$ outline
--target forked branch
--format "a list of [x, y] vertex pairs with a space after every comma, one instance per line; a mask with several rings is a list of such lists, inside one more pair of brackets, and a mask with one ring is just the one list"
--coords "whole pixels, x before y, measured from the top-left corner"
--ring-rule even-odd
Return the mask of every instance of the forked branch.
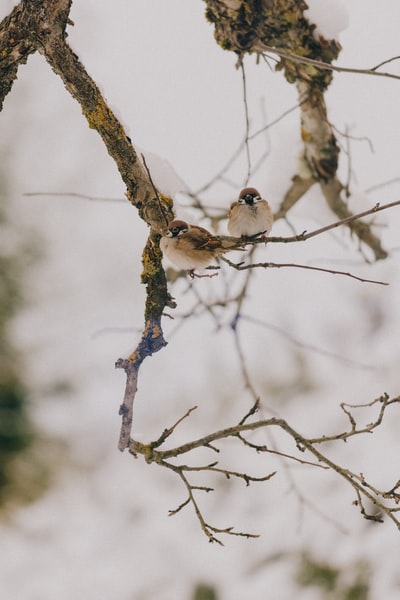
[[[190, 455], [195, 449], [204, 448], [222, 454], [222, 450], [216, 443], [229, 439], [235, 440], [261, 455], [277, 455], [282, 459], [299, 463], [304, 467], [321, 468], [335, 472], [353, 488], [356, 497], [354, 504], [359, 506], [361, 514], [367, 519], [381, 522], [386, 515], [400, 530], [400, 521], [398, 516], [400, 497], [398, 480], [390, 490], [380, 490], [365, 479], [363, 474], [353, 472], [337, 463], [316, 447], [323, 442], [346, 441], [355, 436], [372, 432], [383, 423], [384, 417], [389, 406], [400, 406], [400, 396], [392, 399], [386, 394], [366, 404], [358, 405], [341, 405], [350, 422], [351, 428], [347, 431], [316, 438], [307, 438], [290, 426], [286, 420], [274, 417], [269, 419], [251, 420], [259, 408], [258, 400], [237, 425], [216, 431], [203, 437], [173, 448], [164, 450], [159, 449], [174, 431], [179, 424], [191, 414], [194, 408], [190, 409], [171, 427], [165, 430], [157, 440], [146, 444], [130, 439], [129, 450], [136, 457], [141, 454], [149, 464], [154, 463], [177, 474], [183, 483], [188, 496], [177, 508], [170, 510], [169, 515], [175, 515], [187, 506], [192, 506], [201, 528], [210, 541], [223, 544], [217, 534], [223, 534], [256, 538], [258, 534], [236, 531], [233, 527], [219, 528], [211, 525], [204, 516], [197, 499], [196, 492], [211, 493], [215, 489], [206, 485], [197, 485], [189, 480], [188, 474], [199, 473], [207, 473], [221, 475], [229, 479], [234, 478], [243, 480], [247, 486], [255, 482], [259, 483], [268, 481], [278, 473], [274, 470], [263, 476], [256, 476], [233, 469], [220, 467], [218, 460], [201, 466], [185, 464], [175, 464], [172, 460], [184, 455]], [[265, 430], [270, 427], [277, 427], [284, 431], [293, 441], [298, 451], [291, 454], [251, 442], [246, 434], [260, 430]], [[358, 426], [355, 417], [348, 409], [372, 409], [376, 405], [380, 405], [378, 416], [373, 422], [366, 426]], [[371, 514], [365, 509], [366, 501], [372, 502], [376, 510]], [[301, 457], [304, 452], [310, 453], [317, 461], [312, 462]]]

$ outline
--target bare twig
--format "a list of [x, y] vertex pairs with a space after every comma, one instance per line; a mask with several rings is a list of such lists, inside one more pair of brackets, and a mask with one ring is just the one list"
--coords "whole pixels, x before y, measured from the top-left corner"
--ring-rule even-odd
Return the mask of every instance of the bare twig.
[[259, 319], [247, 314], [241, 314], [241, 319], [242, 319], [259, 327], [263, 327], [275, 332], [286, 339], [292, 344], [299, 348], [317, 353], [319, 355], [329, 357], [348, 365], [354, 368], [371, 371], [377, 368], [374, 365], [361, 363], [343, 355], [335, 353], [319, 346], [306, 342], [295, 337], [289, 332], [273, 323]]
[[[309, 439], [310, 443], [314, 444], [327, 442], [335, 440], [340, 440], [347, 441], [351, 436], [367, 433], [372, 433], [374, 429], [375, 429], [381, 425], [387, 407], [392, 404], [400, 404], [400, 397], [390, 399], [386, 393], [381, 396], [368, 403], [357, 405], [351, 405], [346, 403], [342, 403], [339, 405], [349, 420], [351, 428], [347, 431], [330, 436], [324, 436], [317, 438], [313, 438]], [[356, 420], [349, 408], [362, 409], [374, 406], [376, 404], [381, 404], [377, 418], [375, 420], [364, 427], [358, 427]]]
[[287, 458], [292, 461], [297, 462], [303, 465], [308, 465], [319, 468], [327, 470], [328, 467], [315, 462], [308, 461], [294, 456], [290, 454], [273, 449], [264, 444], [264, 445], [255, 444], [251, 442], [245, 438], [240, 434], [238, 434], [238, 438], [244, 445], [249, 447], [259, 452], [267, 453], [278, 456], [282, 458]]
[[250, 409], [239, 422], [239, 426], [245, 423], [248, 419], [259, 411], [260, 407], [260, 401], [258, 397], [255, 402], [251, 408]]
[[362, 69], [337, 66], [332, 64], [302, 56], [277, 48], [265, 45], [259, 42], [259, 49], [264, 52], [264, 51], [269, 52], [298, 63], [311, 65], [323, 70], [334, 71], [344, 73], [348, 73], [381, 77], [400, 79], [400, 76], [392, 73], [378, 71], [377, 69], [385, 64], [399, 59], [399, 57], [394, 57], [382, 62], [375, 66], [370, 68]]
[[292, 179], [292, 184], [291, 184], [282, 201], [280, 206], [274, 216], [275, 221], [281, 218], [284, 218], [289, 211], [306, 193], [316, 182], [314, 178], [312, 177], [305, 178], [298, 175], [295, 175]]
[[301, 101], [295, 105], [285, 111], [275, 119], [271, 121], [255, 132], [248, 136], [248, 139], [251, 140], [263, 133], [281, 121], [287, 116], [296, 110], [301, 107], [302, 102], [304, 102], [308, 99], [306, 98]]
[[249, 142], [249, 135], [250, 125], [248, 105], [247, 96], [246, 77], [243, 60], [242, 62], [241, 60], [240, 67], [242, 75], [243, 95], [243, 99], [245, 115], [245, 144], [247, 164], [247, 172], [245, 180], [245, 184], [247, 184], [250, 178], [252, 169], [251, 166], [251, 160]]
[[[268, 236], [267, 238], [259, 237], [252, 239], [240, 240], [242, 244], [251, 245], [263, 244], [267, 241], [269, 243], [288, 243], [303, 242], [343, 225], [347, 225], [362, 218], [400, 205], [400, 201], [396, 201], [382, 205], [378, 203], [371, 208], [367, 210], [341, 219], [323, 227], [317, 229], [310, 232], [304, 231], [302, 233], [287, 237], [283, 236]], [[235, 238], [228, 236], [219, 236], [221, 240], [233, 241]], [[240, 246], [239, 239], [238, 237], [238, 247]]]
[[[356, 235], [359, 240], [371, 248], [375, 256], [376, 260], [387, 258], [387, 253], [382, 247], [380, 239], [373, 232], [369, 224], [359, 220], [361, 216], [365, 216], [367, 212], [363, 215], [359, 215], [358, 219], [353, 219], [354, 216], [349, 209], [346, 202], [342, 199], [341, 194], [343, 186], [337, 178], [333, 178], [327, 182], [320, 182], [321, 190], [329, 207], [341, 220], [344, 224], [348, 225], [350, 231]], [[378, 202], [373, 209], [371, 214], [382, 210]], [[395, 202], [388, 205], [385, 207], [395, 206]]]
[[160, 197], [160, 195], [155, 185], [153, 180], [144, 155], [142, 152], [141, 156], [145, 170], [146, 170], [147, 174], [155, 195], [158, 201], [160, 211], [164, 218], [166, 228], [167, 227], [170, 219], [171, 213], [164, 206]]
[[266, 262], [245, 264], [241, 263], [234, 263], [225, 257], [221, 257], [222, 260], [235, 269], [239, 271], [257, 268], [295, 268], [318, 271], [336, 275], [341, 275], [353, 278], [359, 281], [364, 282], [387, 286], [389, 283], [385, 282], [363, 278], [355, 275], [349, 272], [342, 271], [313, 266], [294, 263], [278, 263]]
[[326, 232], [339, 226], [345, 225], [351, 223], [364, 217], [396, 206], [400, 206], [400, 201], [395, 201], [390, 203], [382, 205], [378, 203], [372, 208], [357, 214], [342, 219], [334, 223], [318, 229], [308, 233], [301, 234], [302, 239], [306, 240]]
[[184, 419], [188, 418], [193, 411], [197, 409], [197, 405], [185, 411], [187, 412], [170, 427], [164, 430], [160, 436], [156, 441], [152, 442], [152, 448], [156, 448], [162, 445], [169, 436], [173, 433], [176, 428]]
[[[168, 450], [155, 450], [156, 445], [160, 446], [170, 435], [163, 435], [155, 442], [144, 444], [131, 439], [129, 447], [132, 455], [142, 454], [148, 463], [153, 462], [178, 474], [188, 493], [188, 498], [169, 514], [175, 514], [188, 505], [192, 505], [203, 531], [211, 542], [223, 543], [214, 535], [219, 533], [249, 537], [256, 537], [256, 534], [237, 532], [231, 527], [221, 529], [208, 524], [193, 492], [198, 491], [212, 492], [213, 488], [206, 486], [198, 486], [190, 483], [186, 473], [205, 472], [215, 473], [225, 477], [242, 479], [248, 485], [253, 482], [265, 482], [275, 475], [276, 471], [260, 477], [235, 470], [218, 467], [216, 462], [198, 466], [183, 464], [178, 465], [171, 463], [169, 459], [188, 454], [198, 448], [215, 449], [213, 443], [229, 438], [235, 439], [256, 452], [275, 455], [290, 461], [296, 461], [307, 467], [328, 469], [335, 472], [353, 488], [356, 495], [356, 504], [365, 518], [381, 521], [384, 514], [400, 529], [400, 521], [396, 515], [400, 508], [399, 480], [390, 490], [381, 491], [366, 480], [364, 476], [339, 465], [314, 446], [322, 442], [346, 440], [353, 436], [368, 433], [382, 424], [386, 411], [390, 405], [400, 404], [400, 397], [390, 399], [386, 393], [371, 402], [357, 406], [343, 404], [342, 408], [349, 418], [352, 427], [349, 431], [319, 438], [307, 438], [297, 431], [284, 419], [276, 418], [248, 421], [257, 411], [259, 405], [257, 401], [237, 425], [216, 431], [203, 437]], [[318, 462], [312, 462], [288, 453], [249, 442], [242, 434], [270, 427], [279, 427], [292, 439], [299, 453], [307, 451], [316, 458]], [[365, 427], [357, 427], [356, 420], [346, 408], [368, 408], [381, 403], [379, 415], [373, 423]], [[378, 511], [372, 515], [367, 512], [364, 506], [365, 501], [371, 501]], [[191, 409], [168, 431], [172, 430], [188, 416], [193, 409]], [[389, 506], [385, 501], [393, 502]]]
[[[169, 511], [169, 515], [171, 516], [175, 515], [186, 506], [191, 503], [194, 509], [197, 518], [203, 531], [210, 542], [214, 542], [220, 545], [224, 545], [215, 534], [222, 534], [250, 538], [256, 538], [260, 535], [249, 533], [239, 532], [235, 531], [233, 527], [222, 528], [218, 528], [206, 522], [194, 494], [195, 490], [210, 492], [214, 489], [203, 486], [193, 486], [188, 480], [185, 474], [187, 468], [163, 462], [161, 465], [177, 473], [184, 485], [188, 493], [188, 498], [175, 509]], [[266, 477], [269, 478], [275, 474], [273, 473]]]
[[118, 202], [125, 202], [124, 198], [113, 198], [109, 197], [93, 196], [81, 193], [71, 192], [28, 192], [23, 194], [23, 196], [30, 197], [70, 197], [92, 201], [107, 202], [117, 203]]

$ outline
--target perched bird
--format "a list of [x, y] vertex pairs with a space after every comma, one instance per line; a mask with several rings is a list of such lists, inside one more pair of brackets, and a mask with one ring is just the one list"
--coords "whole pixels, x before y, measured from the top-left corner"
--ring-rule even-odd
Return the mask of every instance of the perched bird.
[[174, 265], [180, 269], [187, 270], [192, 277], [195, 269], [203, 269], [210, 265], [213, 259], [226, 252], [233, 249], [241, 249], [236, 242], [228, 241], [224, 241], [214, 236], [204, 228], [196, 225], [191, 225], [184, 221], [180, 220], [174, 220], [168, 224], [167, 232], [161, 237], [160, 246], [162, 251]]
[[245, 188], [240, 192], [238, 200], [232, 203], [228, 216], [228, 230], [231, 235], [237, 237], [252, 237], [261, 234], [267, 235], [271, 230], [273, 223], [273, 215], [270, 207], [267, 201], [261, 198], [260, 194], [256, 188]]

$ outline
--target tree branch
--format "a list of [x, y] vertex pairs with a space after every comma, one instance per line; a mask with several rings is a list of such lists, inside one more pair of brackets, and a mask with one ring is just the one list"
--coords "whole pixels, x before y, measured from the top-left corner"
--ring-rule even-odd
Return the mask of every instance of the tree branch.
[[264, 52], [269, 52], [277, 55], [281, 57], [300, 64], [310, 65], [324, 71], [333, 71], [343, 73], [347, 73], [372, 76], [389, 78], [400, 79], [400, 76], [392, 73], [378, 71], [377, 69], [386, 64], [400, 59], [400, 56], [393, 57], [384, 61], [373, 67], [364, 69], [338, 66], [324, 61], [318, 60], [303, 56], [275, 47], [269, 46], [259, 42], [258, 47], [259, 51]]
[[[215, 443], [230, 438], [235, 439], [257, 453], [277, 455], [284, 459], [299, 462], [304, 466], [328, 469], [335, 472], [352, 487], [356, 496], [355, 505], [359, 506], [361, 514], [367, 519], [381, 522], [384, 514], [400, 529], [400, 521], [396, 514], [400, 510], [397, 506], [400, 501], [399, 487], [400, 482], [396, 482], [390, 490], [380, 490], [367, 481], [362, 474], [355, 473], [335, 462], [315, 446], [324, 442], [347, 441], [352, 437], [370, 432], [382, 425], [388, 406], [400, 404], [400, 397], [390, 399], [386, 393], [367, 404], [353, 406], [342, 404], [342, 408], [350, 420], [351, 427], [349, 431], [316, 438], [306, 438], [284, 419], [275, 417], [261, 420], [249, 421], [249, 419], [257, 413], [259, 405], [258, 400], [244, 416], [237, 425], [220, 430], [168, 450], [156, 450], [169, 436], [164, 433], [154, 442], [146, 444], [130, 439], [129, 450], [136, 458], [140, 453], [148, 463], [154, 463], [175, 472], [183, 482], [189, 497], [175, 509], [170, 511], [170, 515], [176, 514], [183, 508], [191, 504], [202, 529], [211, 542], [223, 543], [213, 534], [220, 533], [250, 537], [256, 537], [256, 535], [234, 531], [232, 527], [221, 529], [208, 524], [194, 495], [195, 490], [210, 492], [214, 491], [210, 486], [197, 486], [189, 482], [186, 474], [196, 472], [208, 472], [241, 479], [248, 485], [252, 482], [266, 482], [275, 475], [276, 471], [260, 477], [256, 477], [244, 472], [217, 467], [217, 461], [200, 467], [183, 464], [177, 465], [169, 461], [199, 448], [216, 450]], [[269, 428], [276, 427], [281, 429], [291, 438], [300, 453], [307, 451], [316, 458], [318, 462], [312, 462], [276, 449], [271, 450], [266, 445], [252, 444], [243, 434]], [[347, 409], [352, 408], [366, 409], [379, 403], [381, 404], [378, 416], [373, 423], [364, 427], [358, 427], [355, 418]], [[377, 510], [376, 514], [369, 514], [363, 504], [365, 500], [371, 501]], [[174, 430], [194, 409], [190, 409], [170, 430]], [[384, 501], [390, 501], [389, 505]]]
[[244, 263], [234, 263], [225, 257], [221, 257], [222, 260], [235, 269], [241, 271], [256, 268], [295, 268], [318, 271], [335, 275], [341, 275], [353, 278], [359, 281], [364, 282], [387, 286], [389, 283], [385, 282], [363, 278], [355, 275], [349, 272], [342, 271], [313, 266], [294, 263], [277, 263], [267, 262], [243, 264]]
[[138, 208], [140, 217], [152, 228], [142, 256], [143, 266], [142, 282], [146, 284], [145, 324], [141, 339], [135, 351], [127, 360], [119, 359], [115, 367], [124, 369], [127, 377], [124, 399], [120, 409], [122, 420], [119, 448], [123, 450], [128, 444], [132, 424], [133, 402], [136, 394], [138, 373], [143, 360], [166, 345], [161, 326], [161, 318], [165, 306], [175, 306], [167, 290], [167, 283], [161, 261], [162, 254], [159, 248], [160, 233], [166, 229], [166, 224], [173, 216], [172, 200], [157, 194], [150, 177], [120, 123], [106, 103], [99, 89], [78, 58], [66, 42], [66, 28], [72, 0], [23, 0], [0, 25], [0, 71], [4, 76], [4, 84], [0, 90], [0, 103], [10, 90], [18, 69], [30, 53], [37, 51], [43, 55], [53, 70], [62, 80], [66, 89], [80, 105], [89, 126], [98, 132], [116, 165], [125, 184], [129, 201]]

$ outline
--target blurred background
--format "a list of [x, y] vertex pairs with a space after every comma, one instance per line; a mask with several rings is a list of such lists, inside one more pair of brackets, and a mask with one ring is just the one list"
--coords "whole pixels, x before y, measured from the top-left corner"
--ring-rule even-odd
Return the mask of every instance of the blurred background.
[[[236, 444], [226, 444], [225, 466], [259, 475], [278, 469], [273, 480], [246, 488], [242, 481], [212, 480], [216, 492], [198, 497], [207, 519], [212, 525], [259, 533], [257, 540], [224, 537], [224, 547], [208, 543], [190, 506], [170, 518], [167, 513], [185, 500], [185, 490], [176, 475], [117, 451], [124, 377], [113, 365], [136, 347], [143, 321], [144, 286], [140, 284], [141, 256], [148, 228], [124, 198], [124, 186], [97, 133], [89, 129], [77, 105], [40, 55], [33, 55], [22, 68], [0, 116], [0, 270], [0, 531], [2, 596], [12, 599], [181, 600], [293, 600], [396, 600], [400, 595], [400, 537], [393, 522], [378, 524], [364, 520], [354, 505], [354, 491], [334, 474], [247, 451]], [[391, 283], [386, 287], [316, 272], [282, 268], [258, 273], [252, 278], [238, 331], [247, 370], [265, 416], [278, 413], [303, 434], [315, 436], [342, 431], [347, 425], [339, 403], [364, 404], [385, 393], [399, 395], [399, 239], [400, 211], [396, 207], [373, 218], [390, 258], [371, 264], [344, 227], [300, 245], [273, 245], [257, 249], [257, 260], [300, 263], [342, 270]], [[225, 233], [227, 221], [202, 219], [184, 192], [202, 190], [201, 199], [216, 217], [223, 216], [245, 180], [247, 167], [244, 151], [211, 186], [242, 142], [245, 132], [242, 74], [235, 66], [236, 56], [217, 47], [201, 0], [117, 0], [113, 3], [73, 0], [68, 40], [124, 125], [135, 146], [153, 158], [155, 177], [161, 188], [176, 177], [174, 193], [179, 214]], [[164, 323], [168, 347], [143, 363], [135, 405], [135, 437], [143, 442], [155, 439], [195, 404], [199, 408], [175, 431], [171, 446], [239, 422], [254, 401], [245, 382], [230, 324], [235, 308], [224, 304], [227, 296], [239, 289], [244, 278], [223, 264], [218, 278], [175, 282], [170, 289], [179, 306]], [[329, 115], [342, 145], [340, 175], [346, 182], [350, 173], [350, 206], [355, 212], [400, 199], [398, 80], [337, 73], [327, 95]], [[278, 118], [297, 104], [295, 89], [266, 64], [247, 57], [245, 67], [251, 132], [277, 120], [250, 146], [253, 165], [263, 156], [263, 161], [250, 180], [277, 209], [296, 171], [301, 146], [298, 109]], [[400, 8], [397, 1], [353, 0], [348, 7], [349, 25], [339, 38], [343, 47], [338, 65], [366, 69], [399, 54], [398, 31]], [[380, 430], [328, 448], [334, 461], [366, 476], [380, 489], [390, 489], [399, 478], [398, 411], [394, 406]], [[289, 214], [290, 223], [277, 222], [274, 236], [310, 230], [335, 221], [315, 188]], [[257, 440], [294, 454], [294, 444], [276, 431], [267, 431]], [[200, 301], [221, 305], [191, 318], [183, 318], [197, 309]], [[17, 4], [9, 0], [0, 6], [0, 20]], [[360, 413], [360, 422], [371, 422], [373, 413]], [[396, 61], [383, 68], [400, 74]]]

